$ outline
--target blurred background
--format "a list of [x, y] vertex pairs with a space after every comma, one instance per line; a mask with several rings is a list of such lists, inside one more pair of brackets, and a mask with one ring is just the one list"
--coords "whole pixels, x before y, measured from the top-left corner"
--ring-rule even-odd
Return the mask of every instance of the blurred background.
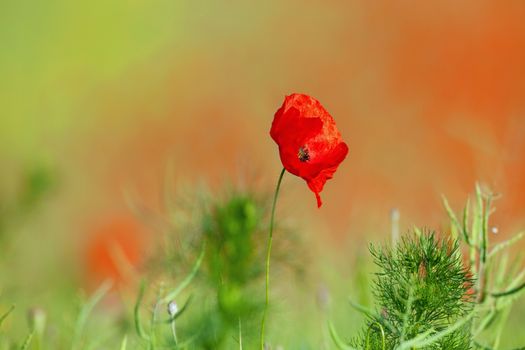
[[[83, 287], [98, 279], [116, 274], [101, 246], [109, 236], [120, 244], [130, 262], [140, 261], [159, 232], [129, 209], [129, 196], [152, 210], [161, 209], [166, 181], [191, 187], [201, 181], [218, 190], [231, 183], [272, 191], [281, 167], [277, 147], [268, 135], [273, 115], [287, 93], [298, 92], [314, 95], [334, 117], [351, 152], [322, 193], [324, 206], [318, 211], [314, 197], [301, 179], [286, 174], [277, 215], [301, 230], [304, 240], [318, 243], [345, 265], [356, 260], [348, 252], [356, 250], [366, 253], [367, 242], [389, 240], [389, 211], [395, 207], [401, 212], [401, 232], [415, 225], [438, 229], [448, 228], [440, 196], [445, 193], [455, 210], [460, 210], [477, 180], [501, 194], [492, 223], [500, 229], [496, 241], [525, 226], [525, 3], [521, 1], [436, 1], [417, 3], [410, 1], [318, 1], [212, 2], [160, 0], [102, 1], [5, 1], [0, 2], [0, 225], [0, 235], [12, 237], [1, 253], [2, 269], [17, 277], [17, 284], [33, 288], [27, 295], [29, 301], [35, 291], [47, 291], [51, 280]], [[4, 272], [0, 280], [5, 287], [10, 284]]]

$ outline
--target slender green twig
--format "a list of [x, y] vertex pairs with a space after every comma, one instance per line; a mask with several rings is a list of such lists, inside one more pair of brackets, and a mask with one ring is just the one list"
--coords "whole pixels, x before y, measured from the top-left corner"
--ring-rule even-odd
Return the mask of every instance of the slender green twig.
[[203, 243], [200, 253], [194, 265], [193, 266], [191, 271], [181, 283], [171, 292], [162, 299], [162, 303], [168, 303], [173, 300], [175, 300], [178, 295], [187, 287], [196, 275], [199, 269], [204, 257], [205, 253], [205, 243]]
[[6, 312], [1, 316], [0, 317], [0, 326], [1, 326], [3, 322], [15, 308], [15, 305], [12, 305], [8, 311]]
[[499, 344], [501, 340], [501, 337], [505, 323], [507, 320], [511, 309], [510, 305], [505, 308], [504, 308], [498, 321], [498, 323], [496, 327], [495, 337], [492, 345], [494, 349], [498, 349], [499, 348]]
[[266, 324], [267, 311], [269, 303], [269, 285], [270, 263], [270, 259], [272, 243], [273, 235], [274, 219], [276, 204], [280, 188], [281, 183], [285, 172], [285, 168], [283, 168], [280, 174], [275, 191], [272, 205], [270, 222], [268, 240], [267, 246], [266, 263], [266, 275], [265, 282], [266, 280], [265, 297], [265, 303], [261, 325], [260, 340], [260, 349], [264, 350], [265, 322]]
[[127, 348], [127, 335], [125, 335], [121, 343], [120, 350], [126, 350]]
[[354, 348], [344, 343], [344, 342], [339, 336], [332, 322], [328, 321], [328, 326], [330, 334], [337, 348], [341, 350], [358, 350]]
[[383, 318], [376, 314], [375, 311], [360, 304], [354, 301], [350, 298], [349, 297], [349, 302], [352, 307], [358, 311], [362, 313], [368, 317], [375, 320], [390, 330], [391, 332], [396, 333], [397, 331], [395, 327], [385, 318]]
[[466, 204], [463, 211], [462, 231], [466, 243], [469, 247], [471, 245], [469, 235], [469, 231], [468, 227], [470, 220], [469, 221], [470, 209], [470, 199], [471, 198], [467, 197]]
[[490, 258], [497, 254], [499, 252], [511, 246], [518, 241], [525, 237], [525, 231], [522, 231], [517, 234], [511, 238], [507, 240], [495, 245], [488, 255], [488, 258]]
[[161, 296], [164, 294], [164, 286], [163, 282], [161, 282], [158, 289], [157, 298], [152, 310], [150, 324], [149, 349], [156, 349], [157, 343], [156, 326], [158, 322], [158, 311], [162, 302]]
[[491, 293], [491, 296], [495, 298], [508, 296], [516, 293], [520, 291], [525, 288], [525, 283], [523, 283], [517, 287], [511, 289], [503, 292], [493, 293]]
[[478, 335], [489, 327], [497, 316], [499, 312], [499, 310], [495, 308], [491, 308], [488, 314], [484, 316], [480, 323], [477, 327], [472, 333], [473, 337], [479, 336]]
[[142, 281], [140, 287], [139, 292], [136, 303], [135, 302], [134, 312], [134, 316], [135, 326], [137, 333], [139, 337], [145, 340], [149, 340], [148, 336], [144, 330], [142, 324], [140, 312], [140, 308], [145, 291], [145, 281]]
[[383, 327], [379, 322], [375, 321], [376, 322], [371, 323], [367, 330], [366, 341], [366, 349], [368, 350], [370, 346], [370, 331], [372, 328], [373, 327], [377, 325], [378, 326], [381, 333], [382, 347], [381, 349], [384, 350], [386, 349], [386, 343], [385, 336], [385, 332]]
[[82, 332], [87, 322], [88, 317], [91, 312], [94, 308], [110, 290], [113, 283], [109, 280], [103, 283], [95, 292], [91, 298], [85, 303], [81, 310], [76, 323], [74, 333], [73, 332], [72, 348], [75, 349], [79, 348], [78, 344], [80, 340]]
[[33, 331], [25, 338], [24, 342], [20, 348], [20, 350], [27, 350], [29, 347], [34, 334], [34, 331]]
[[467, 244], [469, 244], [469, 237], [457, 218], [448, 201], [444, 195], [442, 195], [442, 201], [443, 205], [449, 216], [452, 224], [451, 227], [452, 235], [454, 239], [457, 239], [459, 236], [458, 232], [462, 234], [462, 238], [464, 239]]
[[401, 332], [400, 337], [400, 341], [402, 344], [405, 339], [406, 332], [409, 321], [409, 317], [412, 312], [412, 304], [414, 301], [414, 290], [412, 286], [412, 284], [410, 284], [408, 298], [405, 305], [405, 311], [403, 315], [403, 320]]
[[414, 338], [403, 343], [396, 350], [401, 350], [408, 349], [412, 347], [418, 348], [422, 348], [429, 345], [446, 336], [452, 333], [464, 325], [472, 319], [476, 315], [475, 311], [473, 311], [463, 318], [457, 321], [453, 324], [443, 330], [433, 334], [430, 336], [432, 329], [430, 329], [426, 332], [422, 333]]
[[242, 325], [240, 316], [238, 320], [239, 322], [239, 350], [243, 350], [242, 337]]
[[175, 320], [174, 319], [171, 323], [171, 328], [172, 334], [174, 341], [174, 343], [177, 347], [178, 341], [176, 330]]

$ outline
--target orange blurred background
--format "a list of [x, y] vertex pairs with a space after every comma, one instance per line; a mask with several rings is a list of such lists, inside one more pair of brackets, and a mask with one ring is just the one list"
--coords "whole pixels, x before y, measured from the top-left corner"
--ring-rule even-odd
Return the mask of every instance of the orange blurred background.
[[[301, 179], [286, 175], [278, 217], [291, 219], [323, 240], [349, 243], [388, 236], [390, 208], [400, 209], [402, 231], [416, 225], [446, 229], [446, 217], [439, 198], [444, 193], [458, 211], [478, 180], [503, 194], [493, 221], [503, 238], [525, 223], [525, 2], [521, 1], [354, 1], [332, 1], [200, 2], [155, 0], [69, 2], [56, 0], [43, 5], [18, 2], [0, 4], [0, 41], [4, 43], [0, 59], [0, 109], [0, 159], [6, 192], [26, 163], [42, 162], [56, 169], [59, 186], [40, 214], [24, 228], [29, 243], [37, 226], [48, 241], [83, 242], [64, 249], [74, 259], [80, 248], [113, 221], [129, 213], [123, 192], [131, 189], [150, 207], [159, 208], [167, 164], [173, 164], [173, 182], [193, 183], [201, 178], [215, 187], [244, 178], [262, 182], [271, 193], [281, 167], [277, 149], [268, 133], [273, 115], [287, 93], [302, 92], [317, 97], [334, 117], [350, 149], [349, 156], [323, 191], [324, 206], [318, 211], [314, 198]], [[156, 234], [150, 229], [144, 229], [143, 236]]]

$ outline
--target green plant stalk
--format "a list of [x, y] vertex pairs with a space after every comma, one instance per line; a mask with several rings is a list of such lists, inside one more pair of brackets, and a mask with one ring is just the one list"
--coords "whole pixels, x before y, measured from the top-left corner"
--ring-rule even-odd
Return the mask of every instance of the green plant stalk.
[[239, 350], [243, 350], [242, 335], [242, 326], [241, 319], [239, 316]]
[[120, 350], [126, 350], [127, 348], [127, 335], [125, 335], [121, 343]]
[[495, 298], [503, 297], [512, 295], [520, 291], [525, 288], [525, 283], [522, 283], [522, 284], [515, 288], [502, 292], [496, 293], [492, 293], [491, 296]]
[[328, 322], [328, 328], [331, 336], [338, 350], [358, 350], [353, 347], [346, 345], [342, 339], [340, 337], [335, 329], [334, 325], [329, 321]]
[[520, 231], [520, 232], [511, 238], [507, 240], [495, 245], [488, 255], [487, 258], [491, 258], [501, 251], [507, 248], [512, 246], [515, 243], [525, 237], [525, 231]]
[[164, 285], [161, 281], [158, 292], [157, 296], [157, 300], [154, 305], [151, 316], [150, 326], [149, 345], [149, 349], [153, 350], [157, 348], [157, 341], [156, 326], [158, 319], [158, 312], [160, 305], [162, 302], [161, 296], [164, 294]]
[[266, 262], [266, 272], [265, 279], [266, 283], [265, 290], [265, 303], [261, 325], [260, 340], [260, 346], [261, 350], [264, 350], [265, 322], [266, 324], [267, 311], [269, 303], [269, 285], [270, 263], [271, 249], [272, 245], [273, 233], [274, 220], [276, 204], [280, 188], [285, 171], [285, 167], [281, 171], [276, 187], [273, 200], [271, 214], [267, 247]]
[[[463, 230], [466, 234], [466, 242], [470, 249], [470, 266], [478, 295], [477, 296], [475, 310], [477, 314], [471, 326], [472, 343], [481, 349], [493, 350], [499, 347], [502, 331], [507, 319], [508, 310], [514, 301], [525, 292], [525, 284], [521, 281], [525, 275], [525, 270], [517, 272], [522, 263], [521, 253], [516, 257], [508, 270], [507, 265], [508, 255], [496, 256], [525, 237], [525, 231], [520, 232], [509, 239], [491, 247], [489, 237], [489, 219], [495, 209], [491, 207], [492, 202], [499, 197], [490, 192], [484, 193], [476, 182], [475, 191], [475, 201], [471, 207], [469, 199], [463, 211]], [[487, 346], [476, 339], [481, 333], [491, 329], [496, 330]], [[444, 204], [450, 219], [452, 227], [457, 226], [457, 220], [455, 215], [450, 209], [444, 198]], [[471, 230], [467, 229], [471, 222]]]
[[400, 342], [403, 343], [405, 339], [407, 325], [408, 323], [409, 315], [411, 314], [412, 308], [412, 304], [414, 300], [414, 297], [413, 292], [414, 294], [413, 288], [409, 288], [409, 295], [406, 304], [406, 308], [405, 312], [403, 316], [403, 321], [400, 338]]
[[145, 282], [144, 279], [141, 283], [138, 296], [134, 308], [134, 318], [136, 331], [140, 338], [144, 339], [149, 341], [149, 337], [145, 332], [142, 326], [142, 324], [140, 314], [140, 307], [145, 291]]
[[360, 303], [355, 302], [351, 299], [349, 299], [349, 302], [352, 307], [356, 310], [362, 313], [368, 317], [374, 319], [379, 323], [386, 327], [387, 328], [392, 332], [397, 332], [396, 328], [389, 322], [385, 319], [381, 319], [379, 315], [376, 315], [375, 311], [364, 306], [359, 304]]
[[475, 310], [465, 317], [457, 321], [453, 324], [443, 330], [432, 335], [430, 335], [431, 329], [426, 332], [422, 333], [415, 337], [401, 344], [397, 349], [400, 350], [408, 349], [412, 347], [415, 348], [422, 348], [432, 344], [436, 341], [453, 332], [461, 327], [472, 319], [475, 315]]
[[27, 350], [29, 347], [34, 334], [34, 331], [32, 331], [26, 338], [24, 342], [20, 348], [20, 350]]
[[173, 337], [174, 343], [177, 347], [178, 341], [176, 330], [175, 319], [173, 319], [173, 321], [171, 323], [171, 329]]
[[480, 289], [480, 275], [478, 275], [480, 268], [477, 263], [477, 259], [478, 253], [480, 261], [479, 264], [481, 264], [481, 250], [483, 247], [481, 246], [483, 237], [482, 238], [483, 212], [483, 200], [481, 191], [480, 187], [478, 183], [476, 183], [476, 195], [475, 193], [476, 201], [473, 211], [472, 227], [471, 234], [472, 234], [471, 241], [472, 244], [470, 253], [471, 261], [471, 269], [474, 277], [477, 281], [476, 281], [478, 293]]
[[508, 318], [511, 309], [510, 305], [505, 308], [504, 308], [496, 329], [496, 335], [492, 346], [494, 349], [498, 349], [502, 334], [503, 328]]
[[466, 204], [463, 211], [463, 215], [462, 230], [465, 241], [468, 246], [471, 247], [472, 245], [470, 241], [469, 234], [469, 228], [468, 228], [470, 220], [469, 216], [470, 210], [470, 199], [471, 198], [467, 197]]
[[479, 302], [483, 302], [486, 296], [488, 267], [487, 255], [488, 245], [488, 221], [490, 213], [492, 196], [488, 195], [484, 208], [484, 214], [482, 210], [481, 232], [482, 236], [482, 240], [480, 252], [480, 264], [478, 282], [479, 280]]
[[178, 295], [189, 285], [198, 272], [203, 260], [205, 253], [205, 249], [206, 245], [203, 243], [201, 250], [197, 259], [193, 266], [191, 271], [179, 285], [171, 292], [164, 297], [161, 302], [165, 303], [169, 303], [170, 301], [175, 300]]
[[79, 349], [81, 348], [79, 344], [81, 336], [86, 324], [89, 315], [95, 307], [110, 290], [113, 284], [110, 280], [107, 280], [97, 289], [89, 300], [82, 307], [77, 320], [74, 331], [72, 341], [72, 349]]
[[12, 305], [9, 310], [2, 315], [0, 317], [0, 326], [1, 326], [3, 322], [15, 308], [15, 307], [16, 306]]
[[371, 324], [367, 331], [366, 340], [366, 349], [368, 350], [370, 345], [369, 340], [370, 330], [372, 326], [377, 325], [379, 328], [381, 332], [382, 340], [382, 350], [385, 350], [385, 334], [384, 329], [380, 323], [376, 321], [372, 324]]

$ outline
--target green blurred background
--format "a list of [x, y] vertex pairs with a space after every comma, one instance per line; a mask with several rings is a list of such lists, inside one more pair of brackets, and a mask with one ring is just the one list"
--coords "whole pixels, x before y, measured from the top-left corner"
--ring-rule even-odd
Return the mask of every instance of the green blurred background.
[[[500, 229], [496, 240], [507, 238], [513, 230], [525, 226], [525, 16], [524, 1], [430, 1], [426, 2], [398, 1], [226, 1], [130, 0], [126, 1], [2, 0], [0, 4], [0, 203], [6, 214], [32, 182], [39, 199], [29, 213], [5, 225], [5, 232], [14, 238], [4, 253], [3, 270], [19, 277], [18, 284], [47, 291], [50, 279], [60, 284], [65, 276], [75, 276], [73, 285], [86, 286], [93, 275], [114, 274], [96, 256], [98, 238], [113, 234], [119, 238], [130, 259], [139, 261], [156, 235], [155, 228], [131, 214], [124, 194], [130, 192], [149, 208], [161, 208], [167, 164], [172, 167], [170, 181], [193, 184], [202, 179], [216, 189], [228, 182], [272, 190], [281, 166], [276, 146], [268, 135], [272, 117], [287, 93], [302, 92], [317, 97], [334, 117], [351, 153], [322, 193], [324, 206], [318, 211], [312, 194], [300, 179], [286, 175], [278, 214], [303, 231], [305, 240], [328, 247], [326, 251], [335, 253], [337, 262], [349, 266], [357, 259], [348, 252], [365, 251], [369, 240], [388, 240], [390, 209], [400, 209], [402, 231], [415, 225], [446, 229], [448, 224], [440, 203], [440, 194], [448, 195], [454, 208], [459, 209], [478, 179], [503, 195], [492, 223]], [[9, 286], [4, 273], [0, 281]]]

